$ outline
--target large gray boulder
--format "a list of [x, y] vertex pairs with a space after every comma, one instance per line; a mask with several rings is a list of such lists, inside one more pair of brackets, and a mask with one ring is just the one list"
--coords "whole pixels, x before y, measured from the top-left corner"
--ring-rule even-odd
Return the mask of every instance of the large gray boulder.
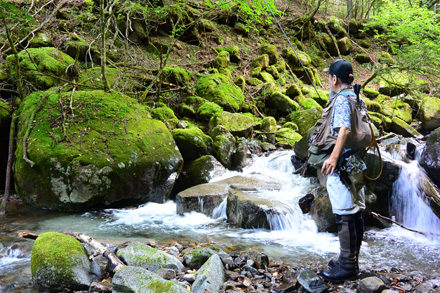
[[140, 267], [127, 266], [117, 271], [112, 280], [113, 292], [134, 293], [155, 293], [160, 292], [175, 293], [179, 293], [190, 292], [181, 286], [171, 281], [168, 281], [162, 278], [158, 275]]
[[225, 270], [222, 262], [220, 258], [217, 254], [213, 254], [204, 264], [197, 273], [197, 277], [192, 286], [191, 292], [199, 293], [210, 292], [219, 292], [223, 284], [225, 276]]
[[32, 279], [35, 285], [40, 289], [44, 291], [61, 291], [67, 288], [74, 290], [87, 290], [93, 281], [97, 281], [100, 277], [93, 274], [92, 266], [86, 251], [80, 242], [71, 236], [54, 232], [47, 232], [39, 235], [33, 245], [31, 257], [31, 265]]
[[[103, 91], [76, 91], [71, 98], [71, 92], [48, 92], [35, 92], [23, 100], [18, 113], [19, 117], [17, 137], [16, 160], [14, 166], [14, 179], [17, 193], [25, 201], [38, 207], [62, 210], [86, 210], [120, 202], [144, 203], [149, 201], [162, 203], [166, 200], [181, 169], [183, 161], [171, 134], [162, 122], [151, 119], [148, 110], [132, 98], [116, 93], [107, 93]], [[59, 110], [61, 104], [66, 105], [66, 109], [62, 114]], [[71, 100], [75, 107], [68, 108]], [[30, 161], [24, 161], [26, 156]]]
[[156, 249], [144, 244], [138, 242], [130, 243], [127, 247], [117, 250], [117, 256], [129, 266], [134, 266], [141, 267], [150, 271], [156, 273], [162, 268], [167, 268], [172, 269], [178, 273], [184, 270], [183, 264], [175, 257], [162, 251]]

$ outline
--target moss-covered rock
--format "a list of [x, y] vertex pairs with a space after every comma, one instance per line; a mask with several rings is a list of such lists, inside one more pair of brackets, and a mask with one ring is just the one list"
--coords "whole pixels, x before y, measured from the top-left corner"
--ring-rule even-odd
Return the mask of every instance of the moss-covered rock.
[[261, 50], [263, 54], [267, 54], [269, 57], [269, 65], [273, 65], [277, 63], [279, 59], [279, 57], [276, 46], [274, 45], [263, 45], [261, 48]]
[[182, 68], [178, 67], [165, 67], [162, 72], [162, 77], [164, 81], [182, 86], [187, 84], [191, 82], [193, 76], [191, 72]]
[[346, 37], [345, 37], [338, 40], [337, 43], [339, 50], [342, 55], [348, 55], [350, 52], [352, 46], [351, 43], [350, 39]]
[[86, 251], [80, 242], [71, 236], [55, 232], [41, 233], [34, 243], [31, 256], [31, 264], [32, 280], [40, 290], [62, 291], [66, 287], [72, 290], [87, 290], [92, 282], [91, 265]]
[[212, 130], [216, 127], [220, 125], [224, 127], [231, 133], [235, 136], [245, 137], [249, 137], [252, 135], [254, 122], [252, 118], [246, 115], [239, 113], [232, 113], [224, 111], [213, 116], [209, 123], [209, 129]]
[[128, 265], [131, 266], [141, 267], [150, 271], [156, 273], [163, 267], [169, 268], [174, 270], [178, 273], [184, 270], [184, 266], [177, 258], [162, 251], [151, 247], [142, 243], [138, 242], [133, 242], [127, 246], [118, 250], [116, 254], [122, 260]]
[[297, 97], [296, 101], [297, 101], [300, 106], [300, 107], [302, 110], [306, 110], [316, 108], [322, 111], [322, 108], [318, 102], [311, 98]]
[[273, 78], [277, 80], [281, 78], [281, 77], [277, 69], [274, 65], [273, 65], [266, 67], [266, 71], [273, 76]]
[[342, 38], [347, 36], [347, 32], [344, 28], [345, 25], [342, 19], [335, 17], [331, 17], [329, 21], [327, 23], [328, 28], [329, 28], [333, 35], [338, 36], [336, 37]]
[[251, 64], [251, 68], [255, 69], [255, 68], [259, 67], [263, 70], [268, 66], [270, 65], [269, 59], [269, 55], [265, 54], [264, 54], [257, 57], [253, 60]]
[[211, 137], [203, 133], [200, 129], [196, 127], [184, 129], [175, 129], [172, 131], [173, 137], [185, 161], [190, 161], [195, 159], [201, 156], [209, 154], [213, 142]]
[[214, 116], [218, 113], [222, 112], [223, 108], [215, 103], [207, 101], [205, 101], [198, 107], [197, 112], [197, 117], [202, 121], [208, 121]]
[[[229, 133], [221, 135], [216, 135], [214, 139], [212, 150], [212, 154], [224, 167], [228, 168], [232, 167], [233, 160], [233, 156], [236, 150], [235, 143], [235, 139], [233, 135]], [[212, 130], [214, 131], [220, 127], [217, 127]]]
[[220, 51], [217, 57], [214, 61], [214, 67], [217, 68], [225, 68], [229, 66], [230, 59], [230, 55], [229, 52], [225, 51]]
[[274, 65], [278, 72], [281, 73], [285, 73], [287, 71], [286, 68], [286, 62], [284, 60], [280, 60]]
[[265, 117], [261, 122], [261, 129], [264, 133], [264, 137], [266, 137], [268, 142], [274, 143], [275, 141], [275, 133], [277, 129], [277, 125], [276, 121], [274, 117], [268, 116], [269, 117]]
[[301, 66], [300, 61], [301, 61], [304, 66], [307, 66], [311, 64], [311, 60], [310, 56], [306, 53], [300, 50], [297, 50], [298, 58], [294, 51], [290, 48], [285, 48], [282, 52], [282, 56], [286, 59], [291, 66]]
[[382, 104], [377, 101], [370, 100], [369, 98], [365, 98], [363, 99], [366, 105], [368, 111], [377, 112], [381, 112], [382, 110]]
[[193, 269], [198, 269], [213, 255], [217, 253], [218, 249], [207, 247], [198, 247], [194, 248], [190, 248], [183, 251], [184, 255], [184, 260], [186, 265]]
[[234, 84], [238, 86], [244, 93], [245, 90], [246, 82], [243, 76], [242, 75], [238, 75], [240, 76], [237, 76], [234, 82]]
[[[17, 137], [16, 160], [14, 166], [15, 185], [18, 195], [28, 203], [42, 207], [63, 210], [73, 210], [88, 209], [92, 207], [102, 207], [119, 201], [144, 202], [150, 201], [164, 202], [167, 198], [176, 177], [182, 166], [182, 158], [170, 133], [162, 122], [151, 119], [146, 107], [139, 104], [133, 99], [116, 93], [106, 93], [102, 91], [76, 91], [72, 97], [73, 108], [68, 107], [71, 100], [71, 92], [62, 93], [50, 92], [36, 92], [24, 99], [18, 112], [19, 117]], [[36, 164], [32, 167], [23, 160], [23, 140], [25, 136], [27, 157]], [[61, 113], [60, 103], [66, 107]], [[37, 108], [41, 101], [41, 110]]]
[[291, 113], [292, 111], [296, 111], [300, 108], [299, 104], [291, 99], [287, 96], [280, 92], [276, 92], [272, 93], [268, 100], [268, 105], [273, 108], [280, 112], [280, 113], [287, 114]]
[[379, 62], [384, 64], [391, 65], [396, 63], [396, 60], [393, 58], [392, 58], [391, 54], [387, 52], [383, 52], [378, 58], [378, 60]]
[[265, 83], [264, 82], [257, 78], [251, 77], [252, 78], [248, 78], [246, 81], [247, 84], [253, 86], [261, 86]]
[[367, 98], [372, 99], [378, 98], [377, 97], [381, 94], [377, 91], [369, 88], [364, 88], [363, 91], [363, 92]]
[[435, 97], [426, 97], [423, 101], [421, 105], [421, 114], [422, 128], [425, 130], [429, 130], [427, 131], [433, 130], [440, 126], [440, 99]]
[[381, 113], [388, 116], [396, 116], [408, 123], [412, 122], [412, 110], [410, 106], [397, 97], [393, 98], [383, 95], [379, 95], [376, 99], [375, 101], [379, 103], [383, 106], [382, 109]]
[[[20, 61], [20, 68], [23, 78], [39, 89], [47, 89], [63, 82], [58, 77], [66, 78], [66, 71], [67, 67], [75, 62], [73, 58], [66, 54], [61, 52], [57, 49], [52, 47], [44, 47], [42, 48], [31, 48], [19, 52], [18, 54]], [[11, 72], [13, 76], [17, 75], [15, 65], [15, 57], [12, 53], [6, 59], [10, 67]]]
[[318, 90], [313, 89], [307, 94], [309, 98], [310, 98], [316, 101], [321, 107], [325, 107], [328, 104], [329, 100], [329, 96], [328, 92], [320, 89], [316, 89]]
[[219, 105], [225, 109], [236, 111], [240, 109], [243, 103], [245, 98], [243, 92], [224, 75], [218, 73], [210, 75], [201, 77], [198, 81], [196, 85], [196, 92], [199, 96], [204, 98]]
[[367, 63], [371, 62], [371, 58], [367, 53], [361, 52], [363, 53], [358, 52], [355, 57], [355, 60], [361, 64]]
[[[82, 72], [78, 78], [78, 83], [81, 84], [80, 89], [88, 89], [92, 88], [97, 89], [103, 89], [103, 83], [101, 73], [101, 67], [93, 67]], [[133, 86], [136, 86], [136, 81], [132, 80], [126, 78], [119, 69], [111, 68], [106, 68], [106, 75], [109, 86], [113, 89], [128, 90], [126, 89], [132, 90]]]
[[302, 96], [301, 86], [300, 88], [299, 84], [293, 84], [289, 86], [286, 91], [286, 95], [292, 99], [294, 99], [299, 96]]
[[132, 292], [134, 293], [151, 292], [184, 293], [190, 292], [181, 286], [171, 281], [166, 280], [162, 278], [158, 275], [145, 269], [140, 267], [131, 266], [127, 266], [117, 271], [112, 280], [112, 288], [114, 292]]
[[374, 112], [369, 112], [370, 119], [371, 117], [373, 121], [374, 122], [378, 122], [376, 118], [375, 120], [374, 117], [378, 118], [380, 120], [380, 124], [378, 125], [375, 124], [376, 127], [380, 127], [381, 124], [385, 131], [389, 131], [391, 126], [392, 121], [391, 118], [384, 115], [380, 113]]
[[223, 47], [217, 48], [217, 51], [225, 51], [229, 53], [230, 57], [230, 61], [235, 63], [239, 63], [241, 60], [241, 58], [239, 48], [238, 46], [235, 46], [231, 47]]
[[288, 128], [280, 128], [276, 133], [276, 142], [279, 143], [286, 143], [292, 145], [290, 146], [294, 146], [296, 142], [302, 139], [302, 136], [298, 133], [293, 130], [294, 129]]
[[335, 43], [331, 37], [328, 34], [322, 33], [318, 36], [321, 41], [322, 39], [322, 43], [326, 51], [332, 56], [338, 56], [338, 49], [335, 44]]
[[54, 45], [53, 39], [46, 33], [44, 32], [38, 32], [29, 42], [29, 47], [33, 48], [44, 47], [53, 47]]
[[200, 269], [197, 274], [196, 280], [193, 283], [191, 292], [197, 293], [212, 292], [219, 292], [223, 285], [224, 280], [225, 276], [225, 271], [224, 266], [220, 258], [216, 253], [210, 257]]
[[260, 79], [265, 83], [269, 84], [273, 84], [275, 83], [275, 79], [274, 78], [270, 73], [266, 72], [261, 72], [260, 75]]
[[392, 119], [391, 128], [392, 131], [405, 137], [414, 137], [419, 139], [423, 137], [418, 131], [401, 119], [397, 117], [393, 117]]
[[63, 44], [64, 50], [68, 55], [74, 59], [78, 59], [78, 61], [85, 62], [92, 62], [99, 63], [100, 59], [100, 53], [97, 48], [96, 48], [74, 34], [64, 40]]
[[174, 129], [179, 121], [177, 117], [175, 115], [173, 110], [165, 105], [159, 105], [159, 106], [153, 109], [151, 113], [152, 118], [159, 120], [165, 123], [166, 126], [170, 129]]
[[409, 75], [405, 73], [401, 72], [396, 72], [382, 75], [378, 82], [379, 87], [378, 89], [379, 93], [390, 96], [397, 96], [408, 91], [410, 85], [411, 79]]
[[10, 117], [12, 110], [10, 106], [2, 100], [0, 100], [0, 129], [4, 128], [6, 126], [6, 122], [10, 120]]
[[293, 112], [286, 118], [290, 121], [294, 123], [299, 127], [299, 131], [298, 131], [301, 135], [305, 135], [309, 129], [315, 125], [316, 121], [318, 121], [321, 117], [323, 111], [322, 108], [311, 108], [311, 109], [300, 111]]

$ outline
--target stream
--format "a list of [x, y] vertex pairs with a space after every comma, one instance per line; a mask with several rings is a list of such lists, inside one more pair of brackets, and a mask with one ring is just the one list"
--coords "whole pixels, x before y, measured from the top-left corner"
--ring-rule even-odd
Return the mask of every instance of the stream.
[[[212, 181], [216, 181], [237, 175], [268, 179], [281, 185], [282, 190], [263, 193], [265, 197], [283, 202], [283, 209], [290, 212], [284, 217], [272, 217], [271, 222], [272, 230], [258, 229], [243, 229], [229, 225], [226, 220], [226, 200], [215, 210], [212, 218], [193, 212], [180, 216], [176, 214], [176, 205], [172, 200], [163, 204], [149, 203], [137, 207], [122, 209], [108, 209], [83, 213], [61, 213], [43, 210], [36, 210], [11, 203], [6, 216], [0, 219], [0, 291], [39, 292], [32, 287], [30, 257], [33, 240], [18, 238], [17, 233], [25, 231], [40, 233], [65, 230], [85, 233], [99, 240], [114, 245], [129, 241], [145, 241], [152, 239], [159, 245], [171, 245], [175, 242], [185, 245], [197, 242], [211, 242], [228, 251], [245, 252], [252, 250], [266, 253], [273, 261], [283, 261], [294, 266], [302, 264], [326, 264], [330, 258], [335, 257], [340, 249], [337, 237], [330, 233], [319, 233], [314, 221], [307, 215], [302, 214], [298, 201], [312, 185], [309, 179], [293, 175], [294, 168], [290, 161], [293, 151], [277, 151], [268, 156], [254, 157], [252, 164], [240, 173], [230, 171]], [[440, 239], [434, 236], [426, 237], [395, 226], [383, 230], [370, 229], [366, 232], [360, 255], [360, 269], [390, 270], [396, 268], [420, 274], [436, 277], [440, 276]], [[417, 184], [419, 168], [416, 160], [409, 163], [400, 162], [402, 169], [400, 177], [393, 186], [393, 195], [391, 209], [396, 220], [411, 228], [440, 235], [440, 221], [418, 195]]]

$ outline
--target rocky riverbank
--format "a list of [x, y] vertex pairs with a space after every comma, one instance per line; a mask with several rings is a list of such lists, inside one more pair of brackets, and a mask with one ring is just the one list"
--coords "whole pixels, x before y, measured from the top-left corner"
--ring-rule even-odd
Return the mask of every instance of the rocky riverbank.
[[[118, 256], [126, 265], [113, 274], [106, 258], [102, 256], [92, 257], [91, 263], [86, 261], [88, 255], [93, 255], [97, 252], [89, 245], [85, 245], [86, 250], [71, 254], [73, 240], [80, 249], [81, 244], [71, 236], [55, 233], [40, 234], [33, 248], [32, 264], [33, 280], [40, 289], [57, 290], [69, 289], [81, 292], [229, 292], [363, 292], [367, 293], [412, 292], [429, 293], [440, 292], [440, 276], [427, 276], [394, 268], [379, 271], [369, 268], [368, 264], [361, 266], [359, 275], [351, 280], [339, 283], [326, 282], [319, 276], [319, 272], [327, 267], [324, 263], [310, 263], [294, 266], [281, 262], [274, 262], [265, 254], [254, 251], [243, 253], [223, 250], [215, 245], [207, 243], [196, 243], [185, 245], [174, 243], [169, 246], [159, 246], [153, 239], [146, 242], [129, 242], [108, 248]], [[74, 261], [75, 265], [68, 265], [68, 260], [61, 264], [58, 259], [83, 259], [83, 261]], [[57, 248], [46, 245], [56, 242]], [[68, 250], [63, 249], [64, 245], [70, 245]]]

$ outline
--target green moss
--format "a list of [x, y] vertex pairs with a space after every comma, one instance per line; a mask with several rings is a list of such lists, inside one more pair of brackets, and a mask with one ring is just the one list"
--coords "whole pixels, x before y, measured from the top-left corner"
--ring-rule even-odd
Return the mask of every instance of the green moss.
[[279, 57], [276, 46], [274, 45], [263, 45], [261, 49], [261, 50], [263, 54], [267, 54], [269, 57], [269, 65], [273, 65], [277, 63], [279, 59]]
[[311, 98], [317, 102], [320, 106], [324, 107], [328, 104], [329, 100], [328, 92], [318, 89], [317, 92], [313, 89], [308, 93], [308, 97]]
[[[306, 53], [300, 50], [297, 50], [297, 55], [291, 48], [287, 48], [282, 51], [282, 56], [286, 59], [287, 59], [289, 64], [293, 66], [301, 66], [300, 62], [299, 61], [300, 59], [304, 66], [307, 66], [311, 64], [311, 60], [310, 56]], [[299, 56], [299, 60], [298, 59]]]
[[[55, 86], [61, 82], [57, 77], [65, 77], [65, 73], [68, 66], [74, 63], [74, 59], [66, 54], [61, 52], [55, 48], [49, 47], [44, 47], [42, 48], [31, 48], [19, 52], [20, 66], [24, 78], [39, 88], [46, 89]], [[6, 59], [10, 67], [12, 75], [16, 76], [15, 61], [15, 57], [12, 53]]]
[[257, 78], [251, 77], [252, 78], [248, 78], [246, 81], [247, 84], [253, 86], [260, 86], [264, 84], [261, 80]]
[[251, 64], [251, 68], [256, 69], [254, 68], [260, 67], [261, 69], [265, 69], [268, 65], [269, 67], [269, 57], [267, 54], [263, 54], [263, 55], [257, 57], [253, 60]]
[[303, 98], [299, 97], [297, 100], [302, 109], [305, 110], [316, 108], [322, 111], [322, 107], [320, 106], [318, 102], [311, 98]]
[[291, 99], [287, 96], [280, 92], [274, 92], [270, 97], [269, 101], [269, 105], [282, 113], [288, 114], [292, 112], [292, 111], [296, 111], [299, 110], [299, 104]]
[[252, 118], [246, 115], [239, 113], [231, 113], [225, 111], [218, 113], [212, 117], [209, 123], [210, 129], [214, 129], [216, 126], [221, 125], [225, 127], [228, 131], [234, 134], [247, 137], [251, 134], [254, 122]]
[[296, 124], [299, 128], [299, 132], [301, 135], [305, 135], [309, 129], [315, 125], [316, 121], [317, 121], [321, 118], [322, 112], [322, 108], [312, 108], [312, 109], [300, 111], [293, 112], [286, 118], [290, 121]]
[[380, 93], [379, 92], [369, 88], [365, 88], [364, 87], [363, 92], [367, 98], [374, 99], [380, 95]]
[[179, 149], [182, 154], [185, 161], [190, 161], [195, 159], [203, 155], [208, 154], [211, 148], [213, 142], [211, 137], [203, 133], [200, 129], [196, 127], [181, 129], [177, 129], [173, 130], [172, 134], [175, 141]]
[[[49, 232], [38, 235], [40, 236], [35, 241], [32, 249], [31, 260], [31, 270], [34, 281], [41, 282], [44, 280], [49, 280], [53, 283], [58, 284], [76, 284], [75, 272], [74, 268], [81, 264], [81, 260], [88, 260], [87, 253], [81, 243], [73, 237], [71, 236], [55, 232]], [[47, 285], [45, 282], [42, 286]]]
[[293, 146], [296, 142], [302, 139], [302, 136], [298, 133], [297, 133], [293, 130], [289, 128], [280, 128], [276, 133], [276, 141], [279, 143], [287, 143]]
[[229, 109], [234, 111], [238, 111], [242, 105], [245, 98], [243, 92], [235, 85], [225, 75], [221, 74], [214, 74], [202, 77], [198, 81], [196, 85], [196, 93], [200, 96], [206, 99], [219, 105], [225, 109]]
[[182, 68], [176, 67], [165, 67], [162, 72], [162, 77], [164, 81], [182, 86], [187, 84], [191, 81], [193, 76], [192, 73]]
[[270, 73], [266, 72], [261, 72], [260, 75], [261, 80], [266, 83], [273, 84], [275, 83], [275, 79], [274, 78]]
[[280, 79], [281, 77], [278, 71], [275, 66], [271, 65], [266, 68], [266, 71], [272, 75], [274, 79]]
[[9, 119], [10, 116], [12, 111], [11, 107], [6, 103], [4, 101], [0, 100], [0, 126], [2, 125], [3, 121]]
[[[78, 79], [78, 83], [83, 85], [84, 88], [98, 88], [103, 89], [103, 84], [101, 74], [101, 67], [94, 67], [82, 72]], [[114, 68], [106, 68], [106, 76], [109, 84], [111, 88], [118, 88], [121, 81], [121, 74], [119, 70]]]
[[151, 114], [153, 119], [157, 119], [165, 123], [169, 129], [173, 129], [179, 121], [179, 120], [175, 115], [172, 109], [166, 106], [162, 106], [154, 109], [153, 110]]
[[367, 98], [364, 98], [364, 101], [366, 104], [368, 111], [379, 112], [383, 111], [382, 110], [382, 106], [381, 103], [377, 101], [373, 101]]
[[243, 76], [242, 75], [238, 75], [240, 76], [237, 76], [234, 82], [234, 84], [238, 86], [244, 93], [245, 90], [246, 82]]
[[204, 121], [208, 121], [215, 115], [223, 111], [223, 108], [215, 103], [207, 101], [206, 101], [201, 104], [197, 110], [197, 115], [199, 119]]

